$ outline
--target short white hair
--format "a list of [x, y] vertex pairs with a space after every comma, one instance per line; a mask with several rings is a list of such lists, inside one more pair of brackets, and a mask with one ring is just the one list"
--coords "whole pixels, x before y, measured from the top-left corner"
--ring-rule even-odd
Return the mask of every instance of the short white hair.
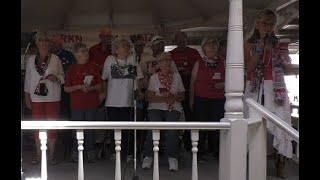
[[123, 44], [127, 44], [129, 47], [130, 50], [132, 47], [131, 41], [127, 38], [122, 36], [119, 36], [115, 38], [112, 42], [112, 54], [115, 55], [116, 55], [116, 51], [119, 47], [119, 46]]

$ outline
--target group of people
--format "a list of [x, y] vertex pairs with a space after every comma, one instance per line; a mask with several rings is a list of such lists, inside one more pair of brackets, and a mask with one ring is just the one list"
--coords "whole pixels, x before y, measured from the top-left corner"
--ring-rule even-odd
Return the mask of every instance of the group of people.
[[[187, 46], [187, 34], [181, 31], [176, 33], [174, 39], [177, 47], [169, 52], [164, 52], [166, 41], [162, 36], [154, 36], [151, 40], [150, 45], [146, 45], [141, 36], [131, 39], [120, 36], [114, 38], [110, 28], [102, 28], [99, 37], [101, 42], [89, 48], [83, 43], [75, 43], [71, 52], [64, 50], [57, 34], [40, 33], [36, 36], [37, 54], [30, 57], [27, 63], [24, 86], [26, 107], [32, 110], [32, 119], [37, 120], [52, 120], [93, 121], [97, 119], [97, 114], [101, 108], [107, 113], [104, 120], [115, 121], [123, 121], [134, 120], [134, 98], [138, 108], [137, 119], [151, 121], [179, 121], [183, 112], [186, 121], [219, 122], [224, 115], [225, 94], [224, 90], [226, 61], [226, 40], [219, 40], [212, 36], [204, 38], [201, 43], [202, 57], [197, 50]], [[266, 107], [290, 124], [290, 109], [287, 113], [289, 104], [283, 79], [284, 71], [289, 62], [287, 49], [279, 43], [274, 33], [274, 29], [276, 22], [276, 14], [270, 10], [265, 10], [259, 13], [253, 35], [244, 45], [245, 64], [248, 78], [245, 89], [245, 98], [254, 97]], [[219, 131], [200, 131], [198, 160], [205, 160], [207, 156], [219, 158]], [[277, 161], [278, 175], [284, 177], [284, 156], [290, 158], [289, 138], [271, 124], [267, 126], [274, 137], [274, 146], [280, 155]], [[170, 171], [178, 171], [179, 139], [179, 131], [173, 130], [167, 130], [164, 138], [166, 142], [165, 146]], [[97, 156], [95, 148], [97, 131], [91, 130], [85, 130], [85, 151], [89, 162], [94, 162]], [[151, 169], [153, 160], [153, 147], [152, 134], [149, 130], [145, 136], [143, 151], [144, 158], [142, 164], [142, 168]], [[133, 136], [131, 131], [123, 130], [122, 139], [122, 157], [132, 158], [133, 148]], [[57, 163], [55, 156], [56, 131], [48, 131], [49, 161], [52, 165]], [[191, 151], [190, 131], [184, 131], [183, 140], [184, 147], [187, 151]], [[40, 145], [37, 131], [35, 135], [36, 153], [33, 163], [38, 163], [40, 159]], [[77, 142], [74, 132], [73, 141], [72, 159], [77, 162]], [[114, 142], [113, 147], [109, 149], [114, 153], [111, 158], [115, 158]], [[278, 56], [285, 57], [283, 61], [279, 61]], [[245, 108], [244, 115], [248, 116]], [[276, 73], [278, 78], [273, 78]]]

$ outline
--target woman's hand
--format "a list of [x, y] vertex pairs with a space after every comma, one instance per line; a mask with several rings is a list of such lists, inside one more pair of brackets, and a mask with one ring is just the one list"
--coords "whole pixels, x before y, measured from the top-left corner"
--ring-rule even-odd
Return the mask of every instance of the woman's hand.
[[57, 76], [56, 76], [52, 74], [50, 75], [49, 75], [45, 78], [51, 81], [52, 82], [57, 82], [58, 80]]
[[171, 93], [169, 93], [167, 97], [167, 103], [172, 104], [174, 104], [176, 100], [175, 99], [175, 95]]
[[105, 92], [101, 92], [100, 94], [99, 92], [99, 98], [98, 96], [99, 100], [99, 104], [103, 102], [106, 98], [106, 93]]
[[214, 85], [216, 89], [223, 89], [225, 87], [225, 83], [224, 82], [221, 82], [217, 83]]
[[25, 97], [25, 103], [27, 108], [31, 110], [32, 110], [32, 106], [31, 103], [32, 105], [30, 95], [29, 97]]
[[86, 93], [90, 90], [89, 87], [90, 89], [90, 85], [86, 84], [83, 84], [81, 88], [82, 91]]

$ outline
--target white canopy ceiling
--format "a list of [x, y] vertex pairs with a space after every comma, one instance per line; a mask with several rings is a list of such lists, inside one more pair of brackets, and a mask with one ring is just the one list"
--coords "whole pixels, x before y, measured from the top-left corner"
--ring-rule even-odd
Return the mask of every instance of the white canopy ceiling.
[[[108, 25], [112, 27], [113, 31], [126, 33], [127, 32], [133, 33], [152, 31], [164, 32], [173, 31], [180, 29], [201, 26], [227, 27], [228, 21], [229, 1], [225, 0], [89, 0], [21, 0], [21, 16], [22, 31], [26, 32], [30, 32], [35, 29], [48, 30], [52, 29], [59, 30], [63, 29], [66, 30], [91, 30], [100, 28], [103, 25]], [[298, 0], [243, 0], [244, 25], [250, 24], [259, 10], [266, 8], [279, 9], [279, 14], [280, 26], [282, 26], [298, 16], [299, 8], [297, 5]]]

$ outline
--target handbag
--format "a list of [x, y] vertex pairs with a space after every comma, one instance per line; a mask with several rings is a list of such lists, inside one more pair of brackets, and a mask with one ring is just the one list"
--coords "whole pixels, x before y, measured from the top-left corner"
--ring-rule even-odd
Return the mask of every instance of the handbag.
[[34, 93], [35, 94], [41, 96], [47, 96], [48, 92], [47, 86], [46, 86], [45, 82], [42, 82], [38, 84]]

